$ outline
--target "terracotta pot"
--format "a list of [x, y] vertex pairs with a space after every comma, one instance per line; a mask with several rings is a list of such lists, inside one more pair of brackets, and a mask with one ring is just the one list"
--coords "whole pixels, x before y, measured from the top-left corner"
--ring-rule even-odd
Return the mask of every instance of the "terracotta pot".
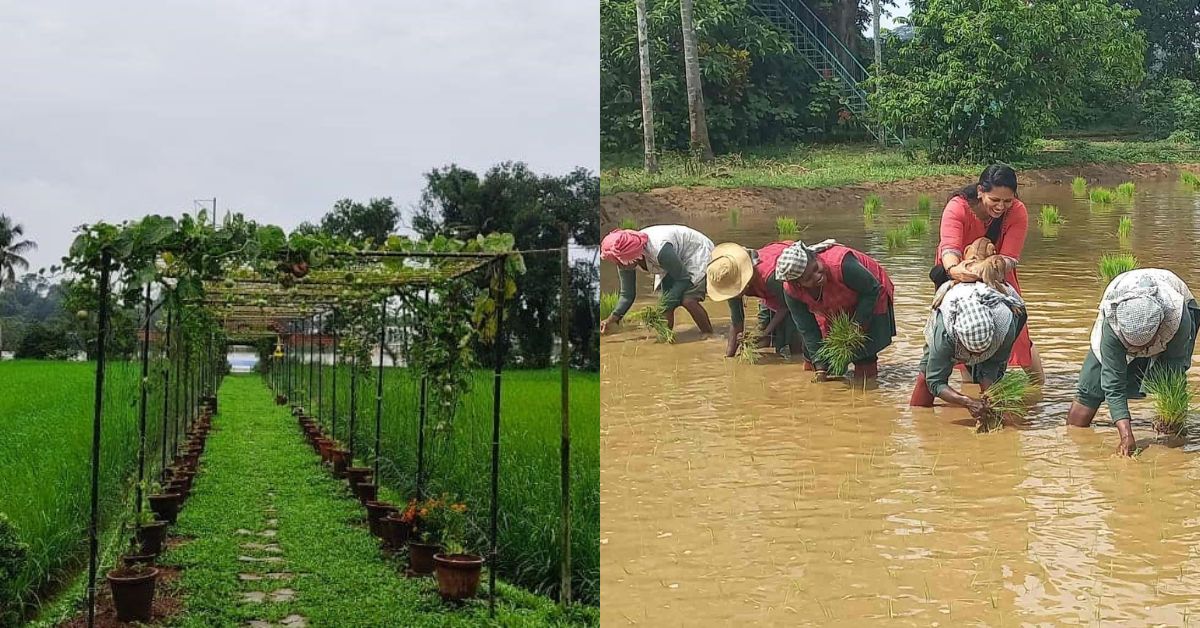
[[158, 573], [158, 569], [150, 567], [142, 570], [119, 569], [108, 572], [107, 579], [111, 589], [118, 620], [125, 622], [137, 621], [148, 622], [151, 618], [151, 609], [155, 592], [155, 584]]
[[319, 453], [323, 464], [329, 463], [331, 459], [332, 442], [328, 439], [322, 437], [317, 440]]
[[182, 508], [183, 502], [190, 497], [191, 487], [190, 481], [180, 480], [169, 482], [163, 485], [163, 489], [168, 493], [180, 494], [180, 511]]
[[132, 568], [138, 565], [143, 565], [153, 567], [157, 558], [157, 554], [141, 553], [137, 554], [130, 554], [122, 557], [122, 565], [127, 568]]
[[383, 537], [383, 532], [382, 519], [394, 512], [397, 512], [397, 508], [393, 505], [386, 502], [374, 501], [370, 501], [365, 504], [368, 514], [368, 518], [369, 528], [372, 535], [378, 537]]
[[282, 406], [287, 404], [287, 397], [284, 395], [276, 395], [275, 400], [276, 404]]
[[401, 521], [401, 512], [397, 512], [388, 515], [383, 522], [385, 534], [384, 539], [385, 545], [394, 551], [401, 551], [407, 544], [411, 535], [412, 528], [411, 524]]
[[355, 488], [357, 484], [367, 482], [372, 473], [372, 469], [368, 467], [347, 467], [346, 472], [347, 478], [350, 488]]
[[409, 571], [415, 575], [430, 575], [434, 570], [434, 555], [441, 551], [440, 545], [423, 543], [415, 540], [410, 540], [408, 544], [409, 550]]
[[179, 494], [171, 493], [166, 494], [150, 495], [148, 499], [151, 509], [159, 520], [172, 524], [176, 523], [180, 498]]
[[470, 554], [453, 554], [447, 555], [438, 553], [433, 556], [439, 591], [443, 599], [449, 601], [457, 601], [471, 598], [475, 596], [478, 588], [482, 566], [484, 562], [482, 557]]
[[135, 535], [142, 554], [155, 556], [161, 553], [167, 530], [167, 523], [163, 521], [156, 521], [152, 523], [140, 525], [137, 529]]
[[349, 454], [349, 450], [335, 448], [332, 452], [333, 458], [333, 472], [336, 477], [341, 478], [345, 477], [346, 469], [348, 465]]
[[372, 482], [363, 482], [355, 485], [354, 492], [359, 500], [364, 506], [369, 502], [377, 500], [378, 494], [378, 488], [376, 484]]

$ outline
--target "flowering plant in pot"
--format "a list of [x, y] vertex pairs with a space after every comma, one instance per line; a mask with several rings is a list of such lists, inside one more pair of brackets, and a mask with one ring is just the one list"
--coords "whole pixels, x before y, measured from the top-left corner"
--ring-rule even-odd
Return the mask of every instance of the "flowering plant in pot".
[[433, 556], [442, 550], [435, 530], [430, 530], [425, 523], [431, 508], [437, 509], [437, 499], [427, 499], [425, 500], [412, 500], [401, 516], [401, 521], [407, 525], [411, 534], [408, 539], [409, 555], [409, 575], [431, 575], [434, 570]]
[[478, 588], [484, 558], [467, 550], [467, 527], [466, 504], [443, 498], [428, 508], [425, 517], [425, 534], [436, 537], [443, 550], [433, 556], [440, 595], [445, 601], [457, 601], [474, 597]]

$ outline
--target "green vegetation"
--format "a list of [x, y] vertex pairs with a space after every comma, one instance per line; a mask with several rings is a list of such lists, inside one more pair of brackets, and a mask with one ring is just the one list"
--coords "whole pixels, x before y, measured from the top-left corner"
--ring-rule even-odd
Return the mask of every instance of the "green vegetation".
[[1136, 188], [1135, 184], [1131, 182], [1126, 182], [1118, 185], [1115, 189], [1115, 195], [1118, 200], [1129, 201], [1133, 199]]
[[871, 194], [865, 199], [863, 212], [865, 216], [872, 217], [876, 216], [882, 207], [882, 200], [880, 196], [876, 194]]
[[984, 411], [978, 427], [981, 432], [992, 431], [1002, 426], [1005, 417], [1020, 419], [1024, 417], [1028, 409], [1027, 398], [1033, 394], [1037, 387], [1033, 385], [1025, 369], [1015, 368], [1007, 371], [983, 393]]
[[886, 231], [885, 236], [886, 245], [888, 249], [893, 251], [902, 249], [908, 246], [910, 234], [907, 226], [892, 228]]
[[730, 225], [733, 229], [737, 227], [740, 219], [740, 210], [736, 208], [731, 208], [728, 213], [728, 217]]
[[763, 335], [762, 330], [759, 326], [758, 321], [758, 313], [762, 307], [761, 303], [756, 306], [756, 316], [749, 316], [748, 307], [743, 328], [741, 344], [738, 349], [737, 357], [740, 362], [744, 364], [752, 365], [758, 363], [758, 345]]
[[[172, 624], [186, 627], [246, 625], [251, 620], [279, 621], [292, 613], [306, 617], [309, 626], [471, 626], [489, 624], [486, 597], [457, 606], [441, 603], [432, 578], [404, 578], [404, 558], [388, 558], [363, 525], [364, 510], [340, 482], [319, 465], [319, 458], [305, 445], [289, 412], [272, 404], [269, 392], [252, 376], [228, 377], [222, 391], [217, 429], [212, 434], [193, 496], [181, 515], [175, 532], [195, 539], [165, 553], [162, 562], [183, 567], [180, 585], [187, 608]], [[599, 625], [596, 608], [576, 607], [562, 611], [552, 601], [500, 583], [497, 602], [497, 626]], [[501, 562], [524, 562], [523, 552], [544, 550], [502, 537], [530, 514], [531, 498], [542, 498], [520, 484], [537, 476], [508, 453], [503, 464]], [[490, 448], [490, 410], [485, 431], [463, 425], [454, 438], [465, 446], [457, 463], [479, 488], [463, 494], [476, 522], [487, 514], [487, 452]], [[502, 447], [529, 454], [538, 446], [520, 444], [531, 435], [521, 425], [529, 419], [533, 432], [545, 428], [538, 416], [547, 405], [557, 404], [557, 394], [544, 394], [550, 384], [537, 373], [529, 380], [537, 394], [554, 399], [526, 410], [523, 405], [538, 401], [522, 394], [521, 373], [513, 377], [516, 396], [504, 395], [509, 411]], [[269, 519], [277, 520], [275, 543], [281, 548], [279, 565], [240, 562], [238, 556], [260, 554], [241, 545], [258, 539], [235, 534], [233, 530], [265, 531]], [[243, 591], [275, 591], [284, 586], [296, 592], [293, 600], [269, 604], [240, 604]], [[396, 447], [402, 438], [404, 459], [415, 454], [414, 432], [408, 422], [388, 425], [389, 444]], [[283, 583], [270, 579], [241, 583], [238, 573], [288, 572], [297, 576]], [[448, 465], [440, 456], [429, 478], [442, 486]], [[579, 447], [591, 447], [593, 459], [598, 446], [580, 421]], [[556, 462], [557, 446], [541, 445]], [[380, 498], [396, 501], [397, 494], [384, 489]], [[557, 488], [557, 461], [549, 472]], [[596, 391], [593, 386], [589, 403], [596, 406]], [[486, 596], [486, 571], [479, 592]], [[471, 532], [479, 537], [487, 526]]]
[[930, 196], [926, 194], [921, 194], [918, 198], [918, 202], [917, 211], [918, 215], [928, 218], [931, 214], [932, 200]]
[[1058, 207], [1053, 205], [1042, 205], [1038, 218], [1038, 224], [1044, 227], [1061, 225], [1064, 221]]
[[801, 230], [798, 225], [796, 219], [785, 217], [778, 217], [775, 222], [778, 235], [783, 236], [793, 236], [799, 234]]
[[844, 376], [850, 365], [865, 345], [867, 338], [865, 332], [852, 320], [848, 314], [842, 313], [832, 317], [829, 322], [829, 330], [816, 354], [817, 361], [825, 363], [828, 367], [827, 371], [830, 376], [839, 377]]
[[1115, 196], [1111, 190], [1100, 187], [1098, 188], [1093, 188], [1090, 192], [1089, 197], [1092, 203], [1099, 205], [1106, 205], [1110, 204], [1114, 201]]
[[1144, 381], [1144, 388], [1153, 400], [1156, 417], [1153, 422], [1156, 432], [1175, 436], [1185, 434], [1187, 427], [1187, 419], [1194, 410], [1193, 397], [1185, 372], [1155, 367]]
[[619, 228], [623, 229], [638, 230], [638, 223], [632, 218], [626, 218], [622, 219], [619, 223]]
[[915, 238], [921, 237], [929, 233], [930, 227], [930, 219], [925, 217], [918, 216], [911, 219], [907, 224], [906, 229], [910, 237]]
[[659, 304], [652, 304], [644, 307], [626, 316], [626, 320], [640, 323], [643, 328], [654, 333], [659, 343], [673, 343], [675, 338], [674, 331], [667, 326], [665, 315], [665, 309]]
[[1121, 253], [1117, 254], [1103, 254], [1098, 263], [1099, 269], [1099, 276], [1106, 285], [1110, 283], [1120, 274], [1134, 269], [1138, 267], [1138, 261], [1132, 254]]
[[607, 318], [614, 312], [619, 300], [619, 294], [615, 292], [603, 292], [600, 297], [600, 317], [602, 320]]
[[1133, 222], [1131, 218], [1127, 216], [1122, 216], [1119, 221], [1117, 231], [1119, 238], [1125, 239], [1129, 238], [1132, 232]]
[[1074, 196], [1078, 198], [1087, 197], [1087, 182], [1085, 178], [1077, 176], [1072, 180], [1072, 191]]
[[1184, 183], [1200, 189], [1200, 176], [1197, 175], [1189, 171], [1182, 171], [1180, 174], [1180, 180]]

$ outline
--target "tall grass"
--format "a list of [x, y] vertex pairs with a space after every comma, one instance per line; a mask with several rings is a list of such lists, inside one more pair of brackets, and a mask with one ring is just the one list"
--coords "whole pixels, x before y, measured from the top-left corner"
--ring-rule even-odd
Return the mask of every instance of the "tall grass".
[[1024, 417], [1028, 409], [1027, 399], [1036, 389], [1025, 369], [1013, 369], [1007, 371], [1002, 377], [991, 385], [983, 394], [984, 412], [978, 426], [979, 431], [984, 432], [995, 430], [1002, 426], [1005, 417], [1017, 419]]
[[1117, 199], [1125, 201], [1128, 201], [1133, 199], [1136, 187], [1134, 183], [1130, 182], [1126, 182], [1119, 185], [1115, 188], [1115, 194]]
[[1098, 263], [1099, 276], [1106, 285], [1110, 283], [1119, 275], [1130, 270], [1137, 268], [1138, 262], [1136, 258], [1131, 254], [1120, 253], [1116, 254], [1103, 254]]
[[1087, 196], [1087, 182], [1085, 178], [1081, 177], [1075, 177], [1072, 182], [1072, 192], [1075, 197], [1083, 197]]
[[778, 217], [775, 222], [778, 235], [783, 236], [793, 236], [801, 233], [796, 218], [782, 217]]
[[1184, 372], [1159, 368], [1154, 368], [1144, 382], [1145, 389], [1152, 398], [1156, 415], [1153, 424], [1158, 433], [1173, 435], [1181, 435], [1186, 432], [1186, 423], [1189, 416], [1194, 410], [1193, 397]]
[[880, 196], [876, 194], [871, 194], [866, 199], [863, 212], [865, 217], [873, 217], [877, 215], [882, 207], [882, 200]]
[[1038, 218], [1038, 224], [1044, 227], [1061, 225], [1064, 221], [1058, 207], [1054, 205], [1043, 205], [1040, 210]]
[[918, 216], [913, 218], [907, 223], [906, 228], [908, 235], [913, 238], [921, 237], [929, 233], [930, 227], [930, 222], [928, 218]]
[[[11, 361], [0, 363], [0, 513], [7, 517], [19, 541], [27, 546], [27, 553], [17, 561], [15, 577], [0, 585], [0, 607], [19, 609], [42, 602], [40, 595], [48, 588], [71, 578], [75, 571], [87, 563], [86, 533], [89, 515], [93, 405], [95, 364], [45, 361]], [[119, 525], [133, 502], [126, 496], [136, 472], [138, 433], [138, 387], [140, 364], [120, 361], [107, 364], [101, 441], [100, 506], [105, 531]], [[147, 418], [147, 476], [156, 474], [160, 466], [162, 388], [160, 370], [155, 363], [151, 371]]]
[[1182, 171], [1180, 174], [1180, 181], [1193, 187], [1200, 188], [1200, 176], [1188, 171]]
[[1105, 188], [1093, 188], [1090, 192], [1089, 197], [1092, 203], [1099, 205], [1107, 205], [1112, 203], [1115, 197], [1113, 192]]
[[601, 319], [606, 319], [613, 313], [619, 300], [619, 294], [614, 292], [605, 292], [600, 295], [600, 315]]
[[908, 244], [910, 234], [907, 226], [903, 226], [890, 229], [885, 233], [885, 240], [888, 249], [893, 251], [905, 248]]
[[638, 230], [638, 223], [632, 218], [627, 217], [623, 219], [619, 222], [619, 226], [621, 229], [625, 229]]
[[921, 194], [918, 198], [917, 213], [922, 216], [929, 217], [931, 213], [932, 201], [931, 197], [926, 194]]
[[836, 315], [830, 319], [829, 331], [816, 355], [818, 361], [825, 362], [828, 366], [828, 374], [837, 377], [845, 375], [850, 364], [863, 348], [866, 342], [866, 334], [846, 313]]
[[[561, 558], [559, 551], [560, 483], [560, 372], [556, 370], [511, 370], [505, 370], [502, 378], [499, 510], [499, 545], [502, 559], [497, 573], [512, 583], [541, 593], [554, 594], [558, 589]], [[452, 424], [426, 423], [426, 492], [457, 494], [469, 504], [470, 540], [475, 547], [486, 548], [490, 497], [493, 373], [481, 370], [476, 373]], [[599, 603], [599, 375], [573, 371], [570, 376], [572, 547], [573, 586], [577, 599], [589, 604]], [[407, 368], [384, 368], [383, 410], [380, 423], [380, 481], [390, 494], [384, 497], [397, 500], [411, 496], [415, 491], [420, 413], [420, 378]], [[376, 383], [373, 375], [359, 378], [355, 447], [359, 462], [371, 466], [374, 461], [375, 404]], [[346, 367], [338, 367], [338, 436], [347, 439], [350, 378]], [[325, 366], [322, 379], [324, 394], [322, 424], [331, 425], [333, 366]]]
[[1127, 216], [1122, 216], [1119, 221], [1117, 231], [1118, 237], [1125, 239], [1129, 238], [1131, 234], [1133, 226], [1133, 222], [1131, 218]]

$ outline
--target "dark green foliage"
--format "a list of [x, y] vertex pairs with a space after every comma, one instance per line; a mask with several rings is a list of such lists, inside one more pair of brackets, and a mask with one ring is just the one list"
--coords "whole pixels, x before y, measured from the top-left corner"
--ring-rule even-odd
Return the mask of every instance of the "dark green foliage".
[[[371, 198], [366, 204], [347, 199], [342, 199], [336, 202], [333, 209], [322, 218], [320, 228], [325, 234], [345, 239], [356, 244], [369, 242], [376, 246], [386, 241], [387, 237], [394, 232], [401, 213], [391, 198]], [[316, 229], [309, 225], [311, 232], [316, 233]], [[296, 230], [305, 233], [300, 228]]]
[[26, 329], [20, 344], [15, 353], [15, 358], [45, 359], [49, 358], [60, 359], [72, 353], [70, 341], [61, 331], [36, 321]]
[[28, 546], [22, 541], [5, 515], [0, 511], [0, 628], [19, 625], [21, 604], [20, 591], [16, 590], [17, 576], [25, 571], [28, 554]]
[[1164, 79], [1148, 83], [1141, 96], [1142, 124], [1157, 137], [1165, 137], [1174, 133], [1186, 134], [1191, 144], [1200, 141], [1200, 76], [1193, 80], [1178, 79]]

